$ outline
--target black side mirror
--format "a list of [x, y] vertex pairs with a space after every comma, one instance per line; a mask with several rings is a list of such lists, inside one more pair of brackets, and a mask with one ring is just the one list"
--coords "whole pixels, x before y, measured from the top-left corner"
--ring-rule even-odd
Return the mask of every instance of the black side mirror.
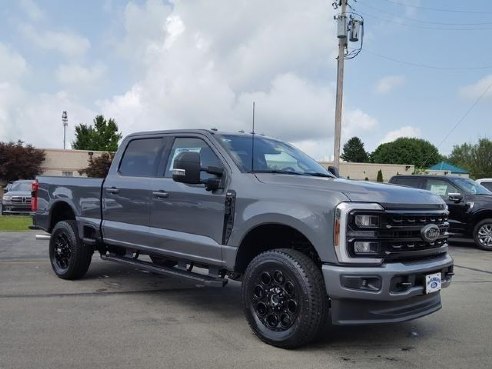
[[459, 193], [450, 193], [449, 192], [448, 197], [449, 200], [454, 202], [457, 203], [461, 202], [463, 199], [463, 195]]
[[200, 162], [200, 157], [199, 153], [195, 152], [181, 152], [176, 158], [174, 162], [174, 167], [172, 171], [172, 177], [174, 181], [183, 183], [192, 184], [200, 184], [200, 173], [201, 169]]
[[340, 177], [338, 168], [337, 168], [333, 166], [329, 166], [328, 169], [328, 171], [336, 177], [338, 178]]

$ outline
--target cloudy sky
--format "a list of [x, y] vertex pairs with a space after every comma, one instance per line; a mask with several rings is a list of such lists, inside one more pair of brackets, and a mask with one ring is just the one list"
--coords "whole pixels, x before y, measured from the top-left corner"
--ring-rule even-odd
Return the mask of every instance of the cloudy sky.
[[[73, 141], [74, 125], [91, 122], [97, 113], [116, 119], [123, 134], [144, 130], [179, 128], [217, 128], [223, 130], [250, 130], [252, 102], [256, 102], [256, 131], [292, 142], [319, 160], [332, 157], [336, 76], [337, 43], [332, 0], [197, 0], [175, 1], [154, 0], [114, 1], [4, 0], [0, 11], [0, 141], [20, 140], [45, 148], [63, 148], [62, 111], [67, 110], [69, 118], [68, 141]], [[364, 48], [358, 57], [346, 62], [344, 113], [342, 144], [354, 135], [359, 136], [371, 152], [381, 143], [403, 136], [426, 138], [447, 155], [456, 144], [492, 136], [492, 49], [488, 46], [492, 37], [492, 3], [487, 0], [475, 0], [472, 8], [459, 0], [350, 0], [352, 10], [363, 15], [365, 20]]]

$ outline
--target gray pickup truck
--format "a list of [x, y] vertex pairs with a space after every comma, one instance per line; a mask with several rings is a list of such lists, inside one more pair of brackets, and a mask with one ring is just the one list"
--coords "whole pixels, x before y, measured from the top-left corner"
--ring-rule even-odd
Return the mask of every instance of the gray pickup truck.
[[107, 177], [103, 179], [53, 177], [39, 177], [33, 185], [34, 226], [51, 233], [49, 253], [54, 272], [62, 279], [79, 279], [87, 272], [94, 251], [99, 251], [102, 259], [137, 266], [148, 271], [187, 278], [209, 286], [224, 286], [229, 279], [242, 281], [242, 303], [247, 320], [253, 331], [264, 342], [283, 348], [294, 348], [308, 343], [324, 331], [329, 323], [343, 325], [400, 322], [426, 315], [441, 309], [440, 288], [449, 286], [453, 273], [453, 261], [447, 252], [448, 211], [442, 199], [427, 191], [336, 178], [314, 160], [289, 144], [259, 135], [218, 132], [214, 130], [181, 130], [137, 133], [125, 138], [115, 156]]

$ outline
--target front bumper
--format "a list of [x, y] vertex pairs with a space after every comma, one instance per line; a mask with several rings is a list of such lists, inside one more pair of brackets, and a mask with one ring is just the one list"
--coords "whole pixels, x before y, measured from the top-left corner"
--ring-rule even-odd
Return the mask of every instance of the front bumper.
[[31, 203], [20, 203], [8, 201], [3, 201], [1, 206], [3, 214], [4, 213], [30, 213], [31, 211]]
[[376, 267], [358, 267], [323, 264], [322, 270], [327, 292], [331, 300], [331, 308], [332, 322], [339, 325], [400, 322], [413, 319], [427, 315], [441, 308], [440, 292], [425, 294], [425, 275], [441, 272], [442, 289], [450, 284], [453, 273], [453, 259], [447, 254], [431, 260], [393, 263], [384, 264]]

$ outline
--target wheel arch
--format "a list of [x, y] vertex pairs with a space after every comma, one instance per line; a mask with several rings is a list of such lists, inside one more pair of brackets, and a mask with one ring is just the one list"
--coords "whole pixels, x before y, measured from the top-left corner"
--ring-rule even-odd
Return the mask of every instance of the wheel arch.
[[481, 221], [488, 218], [492, 218], [492, 209], [487, 209], [483, 210], [474, 214], [473, 219], [473, 224], [472, 229]]
[[58, 222], [66, 220], [76, 220], [76, 214], [75, 207], [66, 200], [58, 200], [53, 203], [50, 210], [48, 232], [51, 233], [54, 227]]
[[249, 229], [242, 238], [235, 258], [234, 272], [243, 274], [250, 262], [259, 254], [266, 251], [281, 248], [294, 249], [302, 252], [312, 259], [317, 265], [321, 265], [321, 259], [313, 244], [305, 234], [296, 227], [284, 223], [272, 222], [257, 224]]

